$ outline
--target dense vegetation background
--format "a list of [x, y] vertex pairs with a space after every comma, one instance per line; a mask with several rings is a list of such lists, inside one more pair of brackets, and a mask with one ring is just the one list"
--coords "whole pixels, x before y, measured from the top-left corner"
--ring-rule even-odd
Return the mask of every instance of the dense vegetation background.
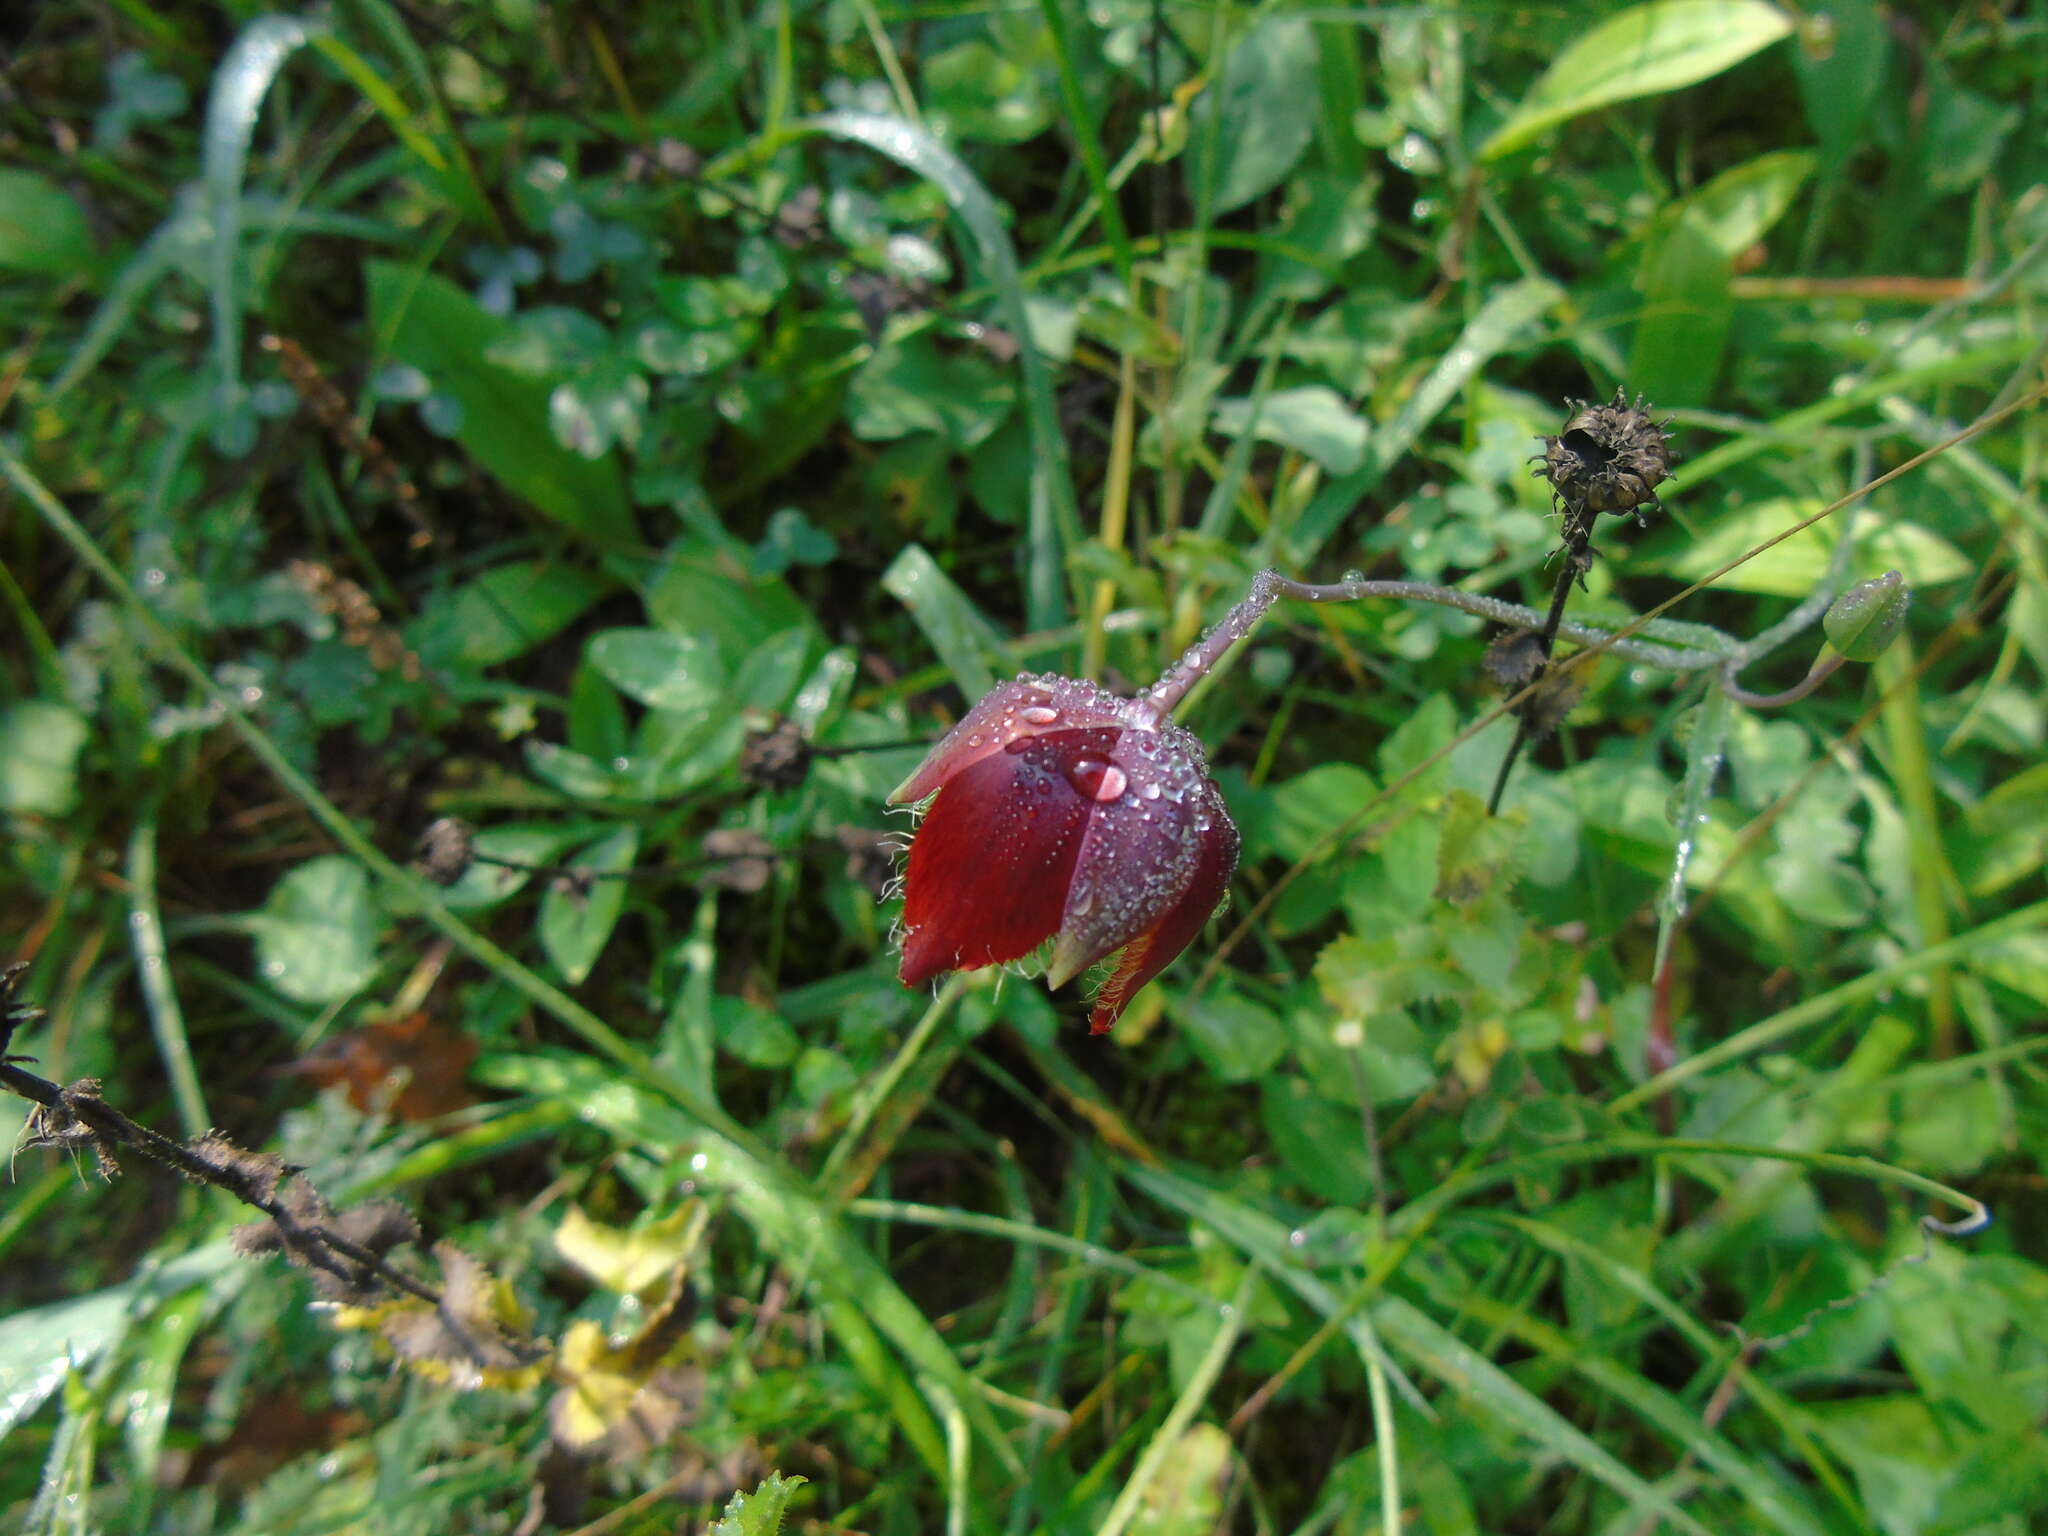
[[[391, 1257], [446, 1298], [335, 1309], [301, 1269], [229, 1247], [247, 1208], [128, 1153], [109, 1184], [86, 1146], [22, 1152], [0, 1205], [0, 1509], [10, 1530], [265, 1533], [693, 1530], [773, 1471], [801, 1477], [786, 1529], [886, 1532], [2025, 1532], [2048, 1520], [2048, 1276], [2044, 1260], [2048, 583], [2041, 387], [2048, 248], [2048, 6], [1665, 0], [1639, 7], [768, 0], [760, 6], [354, 0], [292, 17], [246, 5], [54, 0], [13, 13], [0, 81], [0, 595], [5, 607], [0, 959], [27, 959], [15, 1051], [163, 1132], [273, 1149], [338, 1206], [399, 1196], [425, 1232]], [[1105, 1040], [1086, 1036], [1076, 996], [985, 973], [914, 994], [894, 981], [883, 796], [991, 680], [1029, 666], [1142, 686], [1269, 563], [1306, 579], [1407, 576], [1543, 607], [1559, 525], [1526, 460], [1580, 398], [1643, 391], [1685, 456], [1647, 528], [1608, 518], [1567, 617], [1607, 629], [1667, 602], [1685, 672], [1610, 650], [1585, 662], [1563, 728], [1525, 753], [1495, 820], [1482, 807], [1514, 727], [1482, 662], [1490, 625], [1427, 602], [1282, 608], [1188, 707], [1245, 838], [1232, 906]], [[1794, 686], [1823, 650], [1817, 612], [1843, 583], [1897, 568], [1914, 593], [1905, 633], [1781, 708], [1740, 701]], [[443, 889], [400, 868], [437, 817], [473, 825], [479, 860]]]

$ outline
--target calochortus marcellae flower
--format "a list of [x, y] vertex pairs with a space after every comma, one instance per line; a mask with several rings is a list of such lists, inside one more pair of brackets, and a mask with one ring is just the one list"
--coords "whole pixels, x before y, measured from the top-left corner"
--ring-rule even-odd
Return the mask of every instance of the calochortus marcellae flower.
[[993, 689], [938, 744], [890, 798], [894, 805], [925, 805], [906, 868], [901, 980], [915, 986], [937, 975], [1018, 960], [1052, 940], [1047, 979], [1055, 988], [1115, 954], [1119, 961], [1098, 992], [1089, 1019], [1095, 1033], [1109, 1030], [1131, 997], [1187, 947], [1223, 899], [1238, 856], [1240, 839], [1196, 737], [1169, 717], [1190, 687], [1242, 638], [1280, 595], [1315, 601], [1344, 601], [1381, 592], [1388, 584], [1353, 581], [1331, 586], [1304, 586], [1269, 570], [1256, 576], [1249, 595], [1147, 691], [1121, 698], [1088, 681], [1028, 673]]
[[941, 742], [890, 799], [899, 805], [930, 801], [911, 846], [906, 874], [901, 980], [914, 986], [938, 974], [1013, 961], [1054, 940], [1046, 978], [1055, 988], [1121, 950], [1090, 1012], [1094, 1031], [1108, 1030], [1131, 995], [1187, 947], [1223, 897], [1238, 857], [1239, 838], [1195, 736], [1169, 721], [1149, 695], [1122, 699], [1088, 682], [1051, 675], [1023, 675], [990, 691]]

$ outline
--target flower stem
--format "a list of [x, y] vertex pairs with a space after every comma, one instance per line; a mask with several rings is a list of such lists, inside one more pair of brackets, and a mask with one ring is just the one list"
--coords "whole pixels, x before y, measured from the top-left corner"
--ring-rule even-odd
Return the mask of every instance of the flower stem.
[[[1699, 672], [1720, 664], [1734, 648], [1733, 640], [1707, 627], [1656, 619], [1639, 625], [1639, 632], [1656, 638], [1616, 640], [1609, 628], [1562, 620], [1562, 604], [1554, 599], [1550, 615], [1520, 604], [1434, 584], [1414, 581], [1352, 579], [1320, 586], [1296, 582], [1269, 568], [1255, 575], [1248, 595], [1173, 664], [1138, 700], [1164, 720], [1190, 691], [1236, 644], [1248, 636], [1278, 597], [1315, 602], [1346, 602], [1378, 597], [1447, 606], [1509, 627], [1545, 632], [1586, 645], [1597, 644], [1626, 659], [1675, 673]], [[1559, 586], [1573, 578], [1569, 563]]]

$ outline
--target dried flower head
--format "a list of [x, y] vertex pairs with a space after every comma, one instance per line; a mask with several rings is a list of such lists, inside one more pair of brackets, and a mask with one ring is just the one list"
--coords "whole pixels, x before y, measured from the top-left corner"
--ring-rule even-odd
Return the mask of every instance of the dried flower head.
[[1610, 403], [1593, 407], [1580, 400], [1560, 435], [1542, 438], [1544, 449], [1535, 475], [1548, 480], [1560, 509], [1619, 514], [1632, 513], [1642, 522], [1642, 508], [1657, 505], [1656, 487], [1671, 474], [1674, 458], [1664, 424], [1653, 419], [1640, 395], [1632, 405], [1619, 388]]

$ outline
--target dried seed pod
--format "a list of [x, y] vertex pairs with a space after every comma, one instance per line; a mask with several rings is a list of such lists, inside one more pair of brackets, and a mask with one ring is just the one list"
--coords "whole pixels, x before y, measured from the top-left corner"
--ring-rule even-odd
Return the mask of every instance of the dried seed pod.
[[437, 885], [449, 886], [461, 879], [474, 861], [474, 830], [459, 818], [445, 817], [432, 822], [420, 836], [414, 847], [414, 867], [423, 877]]
[[1584, 682], [1578, 670], [1546, 672], [1529, 695], [1513, 712], [1526, 723], [1530, 738], [1540, 739], [1554, 733], [1578, 703], [1584, 692]]
[[1598, 407], [1571, 401], [1577, 408], [1558, 436], [1541, 438], [1545, 448], [1535, 474], [1551, 483], [1555, 502], [1561, 510], [1635, 515], [1642, 522], [1642, 508], [1657, 506], [1656, 487], [1671, 474], [1674, 460], [1664, 423], [1653, 419], [1640, 395], [1632, 405], [1618, 388], [1612, 402]]
[[1538, 633], [1527, 630], [1514, 630], [1503, 633], [1490, 643], [1483, 657], [1482, 665], [1490, 680], [1504, 692], [1516, 692], [1535, 680], [1547, 664], [1547, 649]]
[[745, 783], [785, 792], [800, 787], [808, 774], [813, 752], [797, 724], [779, 716], [771, 729], [748, 731], [738, 762], [738, 773]]

